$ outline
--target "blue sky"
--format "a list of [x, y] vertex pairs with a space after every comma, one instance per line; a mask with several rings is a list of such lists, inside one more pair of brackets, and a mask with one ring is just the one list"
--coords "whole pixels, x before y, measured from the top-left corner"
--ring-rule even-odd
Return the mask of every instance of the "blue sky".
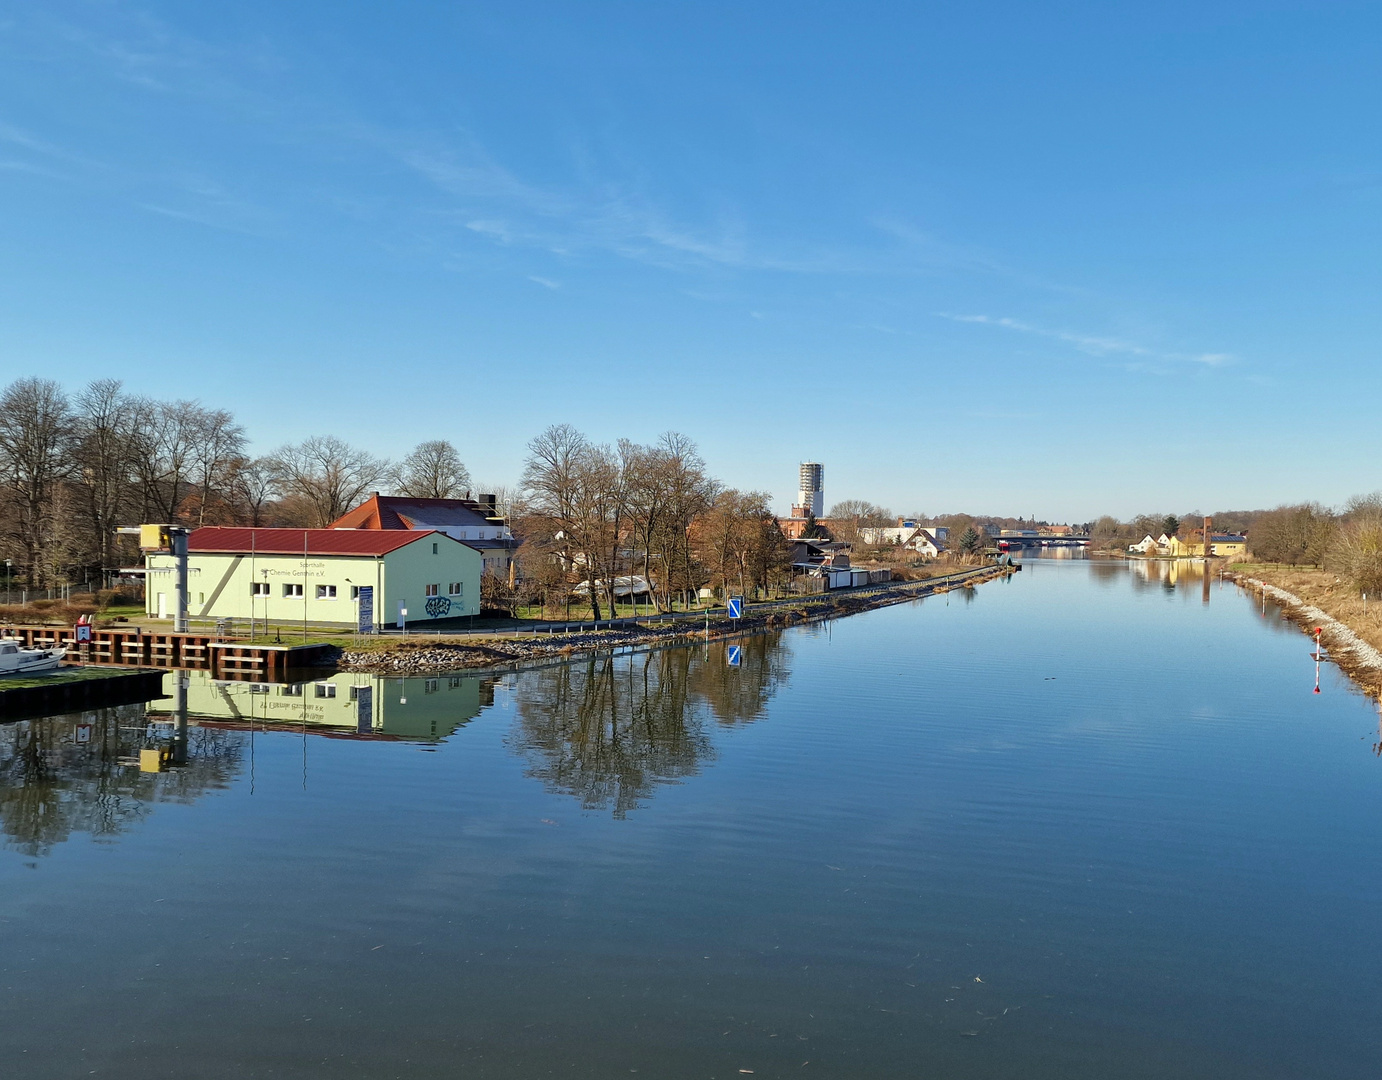
[[1382, 15], [1376, 5], [704, 4], [146, 4], [0, 1], [0, 380], [46, 373], [73, 387], [89, 377], [120, 376], [132, 390], [232, 408], [261, 449], [326, 431], [394, 456], [425, 438], [451, 438], [481, 481], [515, 481], [528, 437], [552, 422], [572, 422], [600, 441], [686, 431], [726, 483], [770, 491], [785, 512], [802, 458], [826, 463], [826, 501], [861, 496], [902, 511], [1031, 514], [1055, 520], [1342, 499], [1378, 487], [1382, 253]]

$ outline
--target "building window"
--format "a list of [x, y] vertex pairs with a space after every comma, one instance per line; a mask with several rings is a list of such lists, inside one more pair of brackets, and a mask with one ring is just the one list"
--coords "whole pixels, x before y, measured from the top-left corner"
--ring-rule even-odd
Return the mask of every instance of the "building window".
[[205, 601], [205, 596], [203, 592], [198, 592], [198, 605], [204, 605]]
[[427, 597], [439, 596], [439, 584], [430, 584], [425, 587], [425, 593]]
[[299, 697], [303, 696], [303, 686], [300, 684], [286, 684], [279, 687], [279, 695], [286, 697]]
[[359, 599], [360, 587], [352, 585], [350, 588], [350, 599], [354, 601]]
[[283, 597], [288, 598], [295, 597], [299, 598], [303, 597], [304, 593], [303, 585], [299, 584], [285, 584], [283, 587]]
[[429, 694], [436, 693], [438, 690], [438, 679], [426, 679], [424, 685], [424, 693]]
[[459, 582], [454, 582], [449, 584], [448, 589], [448, 594], [451, 596], [459, 596], [463, 595], [463, 583]]
[[432, 547], [434, 555], [439, 553], [439, 543], [433, 543]]
[[269, 694], [271, 691], [271, 684], [251, 683], [249, 686], [249, 693], [254, 694]]
[[314, 695], [318, 698], [335, 698], [337, 693], [337, 688], [335, 684], [327, 683], [318, 683], [314, 685]]
[[448, 678], [448, 685], [449, 689], [457, 689], [461, 687], [462, 683], [462, 677], [453, 677]]
[[266, 582], [257, 582], [252, 584], [252, 596], [257, 597], [268, 597], [270, 594], [270, 585]]
[[316, 599], [321, 600], [335, 600], [337, 595], [337, 587], [334, 585], [316, 585]]

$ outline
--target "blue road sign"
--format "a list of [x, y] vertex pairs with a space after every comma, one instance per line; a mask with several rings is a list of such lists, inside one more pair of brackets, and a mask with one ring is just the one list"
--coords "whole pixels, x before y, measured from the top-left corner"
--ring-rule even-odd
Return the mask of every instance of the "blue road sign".
[[743, 599], [740, 597], [729, 597], [727, 601], [728, 615], [731, 619], [737, 619], [741, 617]]
[[737, 667], [741, 665], [741, 646], [737, 645], [729, 645], [727, 653], [727, 662], [729, 666]]
[[360, 586], [358, 593], [358, 632], [370, 634], [374, 633], [374, 586]]

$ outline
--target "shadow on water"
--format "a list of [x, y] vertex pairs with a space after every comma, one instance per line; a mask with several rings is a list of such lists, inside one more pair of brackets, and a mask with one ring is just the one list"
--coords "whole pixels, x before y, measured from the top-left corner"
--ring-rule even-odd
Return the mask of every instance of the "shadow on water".
[[[651, 797], [659, 786], [693, 776], [716, 756], [707, 724], [736, 725], [755, 721], [789, 673], [780, 633], [754, 636], [735, 643], [717, 642], [703, 648], [678, 648], [617, 658], [606, 656], [531, 672], [521, 678], [516, 724], [509, 738], [511, 748], [528, 762], [527, 775], [542, 781], [551, 790], [576, 797], [587, 809], [608, 809], [620, 819]], [[731, 665], [730, 644], [739, 649], [737, 665]]]

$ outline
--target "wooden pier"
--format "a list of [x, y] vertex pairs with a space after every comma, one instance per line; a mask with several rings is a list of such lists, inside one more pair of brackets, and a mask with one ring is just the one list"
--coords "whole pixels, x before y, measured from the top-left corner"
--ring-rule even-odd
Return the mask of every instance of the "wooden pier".
[[92, 629], [90, 642], [76, 643], [74, 628], [65, 626], [0, 626], [0, 637], [14, 638], [29, 648], [66, 648], [68, 661], [152, 667], [200, 669], [279, 675], [293, 668], [317, 666], [328, 660], [335, 650], [335, 646], [323, 644], [289, 646], [252, 644], [220, 639], [214, 635], [143, 630], [137, 627], [113, 629]]

